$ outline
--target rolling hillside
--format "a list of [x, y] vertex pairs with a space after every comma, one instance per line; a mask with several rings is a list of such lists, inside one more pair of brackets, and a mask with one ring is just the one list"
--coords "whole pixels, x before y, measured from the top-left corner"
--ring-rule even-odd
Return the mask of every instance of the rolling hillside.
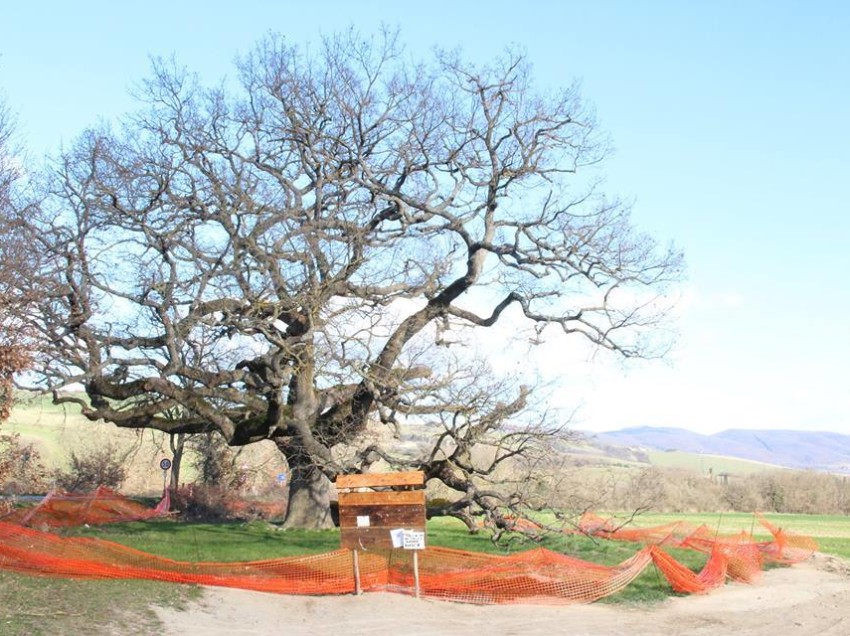
[[591, 443], [600, 446], [616, 446], [645, 451], [677, 451], [702, 455], [731, 457], [790, 468], [850, 473], [850, 436], [836, 433], [781, 430], [764, 430], [730, 429], [710, 436], [676, 428], [636, 427], [598, 434], [588, 433]]
[[[572, 466], [589, 472], [642, 470], [651, 466], [689, 469], [704, 475], [709, 473], [743, 475], [779, 468], [808, 469], [850, 474], [850, 435], [820, 432], [732, 429], [713, 435], [704, 435], [676, 428], [638, 427], [603, 433], [585, 433], [585, 437], [557, 447], [552, 450], [567, 457]], [[140, 433], [101, 423], [89, 423], [71, 408], [65, 409], [51, 404], [49, 399], [43, 396], [22, 401], [14, 410], [10, 419], [0, 427], [0, 434], [19, 433], [25, 442], [36, 444], [49, 468], [64, 465], [70, 451], [84, 451], [86, 447], [108, 441], [128, 454], [130, 472], [126, 487], [128, 492], [146, 494], [155, 493], [163, 484], [159, 461], [170, 454], [165, 436], [151, 432]], [[273, 475], [283, 470], [277, 450], [257, 445], [240, 449], [240, 461], [258, 467], [274, 466]], [[434, 431], [410, 431], [406, 444], [399, 444], [395, 450], [404, 454], [414, 454], [431, 443]], [[191, 465], [186, 465], [184, 475], [188, 480], [192, 475]]]
[[[19, 434], [23, 443], [34, 445], [46, 467], [51, 471], [66, 466], [71, 452], [85, 455], [89, 449], [109, 443], [115, 453], [125, 458], [128, 475], [121, 490], [126, 494], [154, 496], [162, 492], [164, 475], [159, 466], [161, 459], [171, 457], [167, 436], [160, 432], [124, 429], [102, 422], [91, 422], [85, 419], [74, 406], [54, 406], [48, 396], [28, 397], [21, 393], [9, 419], [0, 425], [0, 435]], [[261, 486], [274, 486], [277, 475], [286, 469], [274, 444], [269, 441], [234, 449], [233, 461], [241, 466]], [[186, 482], [194, 480], [193, 455], [190, 449], [185, 458], [181, 474]]]

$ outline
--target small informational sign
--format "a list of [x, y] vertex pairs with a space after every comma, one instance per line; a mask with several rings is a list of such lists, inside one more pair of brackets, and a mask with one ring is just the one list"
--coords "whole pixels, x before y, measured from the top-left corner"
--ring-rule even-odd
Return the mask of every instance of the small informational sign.
[[279, 473], [276, 478], [278, 484], [282, 486], [286, 485], [287, 477], [286, 473]]
[[399, 528], [390, 531], [392, 547], [397, 549], [416, 550], [420, 550], [425, 549], [425, 532]]
[[370, 517], [367, 515], [359, 515], [356, 519], [356, 526], [360, 528], [370, 527]]
[[405, 530], [403, 537], [403, 549], [408, 550], [421, 550], [425, 549], [425, 533], [411, 530]]
[[404, 545], [404, 536], [405, 532], [404, 529], [398, 528], [400, 529], [394, 529], [390, 531], [392, 547], [396, 549], [401, 549]]
[[160, 462], [159, 464], [160, 468], [164, 471], [166, 471], [171, 468], [172, 464], [171, 460], [167, 458], [163, 458]]

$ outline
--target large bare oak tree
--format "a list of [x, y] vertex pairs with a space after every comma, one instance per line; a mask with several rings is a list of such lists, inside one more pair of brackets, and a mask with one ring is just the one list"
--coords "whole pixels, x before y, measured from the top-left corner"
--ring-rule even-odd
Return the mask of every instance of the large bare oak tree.
[[[648, 330], [660, 317], [656, 297], [680, 275], [681, 257], [631, 228], [627, 208], [597, 192], [594, 174], [607, 149], [574, 87], [546, 94], [535, 89], [527, 61], [512, 52], [482, 69], [444, 52], [427, 63], [411, 62], [390, 33], [367, 39], [347, 33], [306, 52], [271, 36], [238, 62], [238, 75], [210, 89], [172, 64], [159, 62], [139, 91], [140, 109], [117, 128], [89, 129], [61, 158], [41, 200], [25, 214], [33, 245], [45, 257], [37, 279], [44, 306], [32, 319], [44, 345], [38, 375], [59, 401], [76, 401], [86, 417], [132, 428], [150, 428], [176, 434], [216, 431], [232, 446], [273, 439], [292, 467], [290, 525], [328, 524], [328, 483], [341, 472], [366, 470], [377, 461], [423, 470], [458, 495], [447, 511], [471, 522], [471, 512], [482, 511], [499, 523], [516, 493], [487, 485], [503, 462], [540, 457], [564, 423], [525, 416], [530, 390], [487, 377], [463, 349], [464, 333], [510, 320], [542, 331], [556, 329], [626, 356], [647, 356]], [[398, 430], [417, 425], [431, 433], [427, 450], [402, 456], [364, 434], [374, 424]], [[75, 385], [85, 387], [84, 397], [60, 390]]]

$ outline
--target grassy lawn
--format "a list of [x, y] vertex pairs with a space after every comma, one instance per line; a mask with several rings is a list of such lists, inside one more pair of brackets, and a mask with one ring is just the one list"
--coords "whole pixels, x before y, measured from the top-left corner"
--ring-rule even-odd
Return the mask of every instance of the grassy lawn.
[[160, 623], [150, 606], [155, 605], [184, 608], [188, 602], [201, 596], [201, 588], [149, 581], [126, 581], [74, 580], [25, 576], [0, 570], [0, 632], [5, 636], [52, 636], [69, 634], [145, 636], [157, 633]]
[[340, 549], [340, 536], [338, 530], [313, 531], [297, 530], [280, 530], [275, 526], [264, 522], [244, 523], [185, 523], [170, 521], [145, 521], [90, 527], [71, 528], [64, 531], [65, 535], [95, 537], [125, 545], [143, 551], [181, 561], [206, 562], [231, 562], [260, 560], [307, 554], [321, 553]]
[[850, 541], [846, 538], [822, 537], [817, 539], [819, 546], [819, 550], [824, 553], [829, 554], [850, 560]]

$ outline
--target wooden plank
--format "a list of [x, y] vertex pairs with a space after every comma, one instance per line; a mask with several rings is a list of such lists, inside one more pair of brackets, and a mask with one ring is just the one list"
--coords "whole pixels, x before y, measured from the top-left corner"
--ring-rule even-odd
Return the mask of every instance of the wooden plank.
[[362, 507], [341, 509], [339, 521], [342, 528], [357, 527], [358, 517], [368, 517], [370, 526], [403, 527], [425, 525], [425, 506], [392, 506], [390, 507]]
[[[341, 546], [352, 550], [367, 549], [393, 549], [392, 540], [389, 532], [396, 527], [370, 527], [368, 528], [341, 528]], [[411, 525], [404, 528], [421, 532], [425, 532], [425, 526], [420, 527]]]
[[393, 505], [402, 505], [425, 504], [425, 490], [419, 490], [417, 491], [396, 491], [374, 492], [343, 492], [339, 493], [339, 504], [340, 510], [347, 506], [380, 505], [392, 506]]
[[385, 516], [388, 518], [395, 518], [399, 516], [408, 516], [412, 514], [422, 514], [424, 520], [426, 508], [423, 503], [400, 506], [367, 505], [361, 506], [345, 506], [340, 509], [340, 519], [354, 518], [357, 516]]
[[408, 471], [404, 472], [355, 474], [349, 475], [341, 475], [337, 477], [335, 484], [338, 489], [351, 488], [367, 488], [382, 487], [405, 486], [425, 486], [424, 473], [421, 471]]
[[392, 541], [389, 533], [389, 529], [381, 528], [341, 528], [341, 547], [354, 550], [383, 548], [392, 549]]

